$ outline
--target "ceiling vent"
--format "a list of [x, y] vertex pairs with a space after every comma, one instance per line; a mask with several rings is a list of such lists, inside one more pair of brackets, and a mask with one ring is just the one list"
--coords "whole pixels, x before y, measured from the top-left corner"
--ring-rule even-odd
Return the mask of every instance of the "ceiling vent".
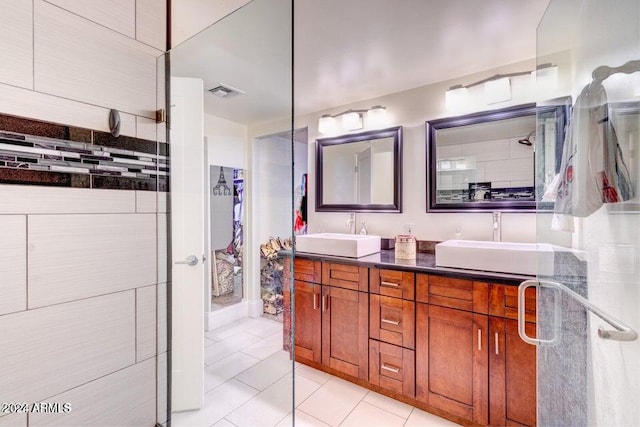
[[207, 90], [216, 96], [222, 98], [231, 98], [245, 93], [241, 90], [225, 85], [221, 84], [209, 90]]

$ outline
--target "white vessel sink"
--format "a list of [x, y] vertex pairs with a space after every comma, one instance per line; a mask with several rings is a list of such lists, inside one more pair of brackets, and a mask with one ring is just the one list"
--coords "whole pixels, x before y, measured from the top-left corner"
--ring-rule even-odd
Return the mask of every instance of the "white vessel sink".
[[552, 246], [548, 244], [524, 243], [460, 240], [449, 240], [435, 245], [435, 252], [436, 266], [518, 274], [535, 275], [554, 275], [554, 252]]
[[318, 254], [349, 257], [356, 258], [380, 252], [380, 236], [331, 233], [315, 233], [317, 234], [300, 235], [296, 236], [296, 240], [295, 247], [296, 251]]

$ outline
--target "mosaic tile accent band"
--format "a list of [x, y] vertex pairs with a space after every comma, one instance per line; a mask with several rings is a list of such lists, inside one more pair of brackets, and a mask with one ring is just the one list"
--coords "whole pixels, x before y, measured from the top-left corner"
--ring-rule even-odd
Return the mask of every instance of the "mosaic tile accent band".
[[128, 137], [115, 138], [107, 133], [0, 115], [0, 183], [9, 184], [22, 184], [113, 189], [160, 191], [168, 191], [169, 175], [169, 159], [167, 155], [167, 144]]

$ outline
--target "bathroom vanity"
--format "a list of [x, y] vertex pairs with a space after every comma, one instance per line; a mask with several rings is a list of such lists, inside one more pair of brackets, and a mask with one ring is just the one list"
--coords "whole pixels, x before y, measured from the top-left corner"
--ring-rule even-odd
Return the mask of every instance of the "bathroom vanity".
[[[536, 425], [536, 348], [522, 341], [517, 332], [517, 284], [531, 277], [436, 267], [434, 254], [419, 253], [416, 261], [395, 260], [393, 251], [384, 251], [357, 259], [296, 253], [293, 279], [285, 274], [285, 286], [295, 286], [295, 360], [460, 423], [478, 425]], [[536, 322], [535, 290], [526, 295], [526, 328], [529, 336], [535, 336]], [[285, 290], [285, 304], [291, 304], [290, 293]]]

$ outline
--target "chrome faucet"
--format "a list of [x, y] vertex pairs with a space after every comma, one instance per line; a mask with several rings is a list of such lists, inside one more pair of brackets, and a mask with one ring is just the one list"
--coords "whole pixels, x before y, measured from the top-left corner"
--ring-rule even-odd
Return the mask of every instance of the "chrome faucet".
[[492, 224], [493, 234], [493, 241], [501, 241], [501, 212], [493, 212], [492, 214], [492, 218], [493, 226]]
[[349, 219], [347, 220], [345, 224], [349, 229], [349, 234], [356, 234], [357, 229], [356, 214], [355, 212], [351, 212], [349, 215]]

